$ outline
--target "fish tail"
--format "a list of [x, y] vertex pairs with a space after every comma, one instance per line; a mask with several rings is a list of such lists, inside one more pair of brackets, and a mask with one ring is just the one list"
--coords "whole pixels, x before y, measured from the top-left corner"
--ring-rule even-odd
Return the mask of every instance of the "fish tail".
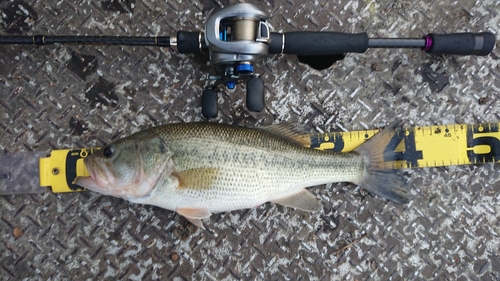
[[354, 182], [372, 193], [379, 196], [393, 201], [399, 203], [407, 203], [410, 199], [410, 192], [401, 173], [397, 170], [393, 170], [383, 169], [384, 165], [384, 158], [392, 158], [391, 155], [397, 152], [391, 151], [384, 151], [393, 136], [396, 129], [401, 126], [401, 121], [396, 121], [389, 126], [355, 149], [355, 151], [362, 155], [365, 163], [365, 177], [358, 182]]

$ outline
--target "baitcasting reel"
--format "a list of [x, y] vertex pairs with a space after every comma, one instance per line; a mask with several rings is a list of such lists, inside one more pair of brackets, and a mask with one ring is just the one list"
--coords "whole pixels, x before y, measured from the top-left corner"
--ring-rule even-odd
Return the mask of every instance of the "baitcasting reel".
[[369, 38], [365, 32], [355, 34], [335, 32], [293, 32], [281, 33], [271, 32], [267, 23], [268, 16], [263, 10], [250, 3], [240, 3], [223, 8], [210, 16], [203, 31], [178, 31], [176, 36], [142, 37], [112, 36], [0, 36], [0, 44], [34, 44], [41, 45], [58, 43], [87, 44], [135, 45], [169, 47], [176, 48], [181, 53], [202, 53], [208, 51], [210, 60], [214, 63], [216, 75], [210, 76], [212, 83], [202, 92], [202, 115], [207, 118], [217, 117], [217, 87], [224, 86], [233, 90], [239, 82], [247, 81], [246, 105], [249, 110], [258, 112], [264, 109], [264, 82], [254, 71], [254, 62], [269, 54], [296, 54], [299, 60], [318, 70], [326, 69], [336, 61], [343, 59], [346, 52], [363, 53], [369, 48], [419, 48], [430, 54], [476, 55], [485, 56], [491, 52], [495, 43], [495, 35], [489, 32], [475, 33], [429, 34], [421, 38]]
[[332, 32], [309, 32], [271, 33], [267, 21], [268, 17], [266, 13], [255, 5], [247, 3], [243, 3], [230, 6], [220, 10], [209, 17], [204, 32], [204, 42], [200, 41], [200, 46], [206, 46], [209, 52], [210, 59], [214, 65], [217, 75], [209, 78], [215, 81], [202, 92], [202, 112], [205, 117], [210, 118], [217, 116], [217, 97], [216, 88], [224, 84], [229, 89], [234, 89], [237, 83], [247, 80], [246, 106], [250, 111], [259, 112], [264, 109], [264, 82], [259, 76], [254, 74], [254, 62], [271, 53], [297, 54], [300, 62], [306, 63], [316, 69], [321, 70], [329, 67], [336, 61], [344, 58], [344, 53], [351, 52], [364, 53], [368, 47], [377, 48], [385, 47], [390, 48], [420, 48], [429, 53], [441, 53], [465, 55], [488, 55], [493, 48], [495, 38], [493, 34], [487, 33], [474, 34], [470, 33], [439, 35], [431, 34], [419, 39], [369, 39], [366, 33], [351, 34]]
[[237, 83], [247, 79], [246, 105], [249, 110], [259, 112], [264, 108], [264, 81], [254, 74], [254, 62], [268, 55], [271, 40], [269, 27], [266, 22], [267, 14], [262, 10], [251, 4], [244, 3], [227, 7], [211, 15], [206, 24], [204, 35], [210, 58], [218, 75], [209, 77], [215, 82], [202, 92], [202, 112], [205, 117], [215, 117], [217, 113], [217, 95], [214, 88], [224, 84], [229, 89], [234, 89]]

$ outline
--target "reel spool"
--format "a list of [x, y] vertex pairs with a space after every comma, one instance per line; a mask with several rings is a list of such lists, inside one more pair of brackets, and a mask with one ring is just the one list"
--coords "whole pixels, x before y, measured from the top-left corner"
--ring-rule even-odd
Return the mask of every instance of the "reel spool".
[[257, 19], [249, 18], [250, 19], [242, 18], [237, 18], [232, 20], [233, 24], [228, 26], [227, 28], [222, 31], [222, 32], [227, 34], [229, 32], [231, 35], [231, 30], [234, 30], [234, 33], [232, 35], [232, 40], [223, 40], [226, 41], [256, 41], [257, 35], [257, 31], [258, 23]]
[[[264, 108], [264, 102], [248, 102], [249, 101], [264, 101], [264, 87], [259, 86], [264, 83], [261, 78], [254, 74], [254, 64], [256, 60], [268, 55], [269, 51], [270, 35], [270, 31], [267, 21], [268, 16], [265, 12], [253, 4], [245, 3], [240, 3], [220, 10], [212, 15], [208, 20], [205, 29], [205, 42], [209, 51], [209, 56], [215, 67], [217, 75], [209, 77], [214, 82], [204, 90], [202, 100], [202, 109], [203, 115], [207, 118], [214, 118], [217, 114], [217, 99], [214, 97], [215, 89], [221, 85], [225, 85], [229, 89], [234, 89], [238, 83], [248, 79], [252, 79], [253, 83], [247, 83], [247, 109], [258, 112]], [[257, 87], [252, 88], [252, 85], [260, 85]]]

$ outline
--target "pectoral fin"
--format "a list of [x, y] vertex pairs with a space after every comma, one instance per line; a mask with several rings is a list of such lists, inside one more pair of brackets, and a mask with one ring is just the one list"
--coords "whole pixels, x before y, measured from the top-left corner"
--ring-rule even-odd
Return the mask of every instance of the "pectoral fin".
[[176, 210], [176, 212], [184, 217], [189, 221], [198, 227], [202, 229], [206, 229], [205, 228], [201, 220], [207, 218], [211, 216], [211, 212], [207, 209], [184, 208], [183, 208], [180, 208]]
[[311, 212], [316, 211], [320, 211], [323, 207], [321, 202], [319, 202], [312, 193], [305, 189], [292, 195], [272, 201], [272, 202], [289, 207], [296, 208], [305, 211]]
[[198, 168], [194, 169], [191, 169], [177, 172], [172, 175], [177, 177], [179, 184], [178, 189], [194, 189], [199, 190], [211, 188], [219, 176], [220, 172], [218, 169], [212, 168]]

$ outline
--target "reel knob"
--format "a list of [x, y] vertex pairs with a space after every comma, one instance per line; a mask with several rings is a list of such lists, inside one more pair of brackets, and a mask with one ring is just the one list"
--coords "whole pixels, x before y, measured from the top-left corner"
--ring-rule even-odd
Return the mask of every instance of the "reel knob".
[[217, 117], [218, 111], [217, 94], [214, 90], [210, 89], [205, 89], [202, 93], [202, 113], [205, 118], [210, 119]]
[[263, 110], [265, 106], [264, 93], [264, 81], [260, 77], [254, 76], [247, 81], [247, 85], [246, 105], [249, 110], [255, 112], [259, 112]]

